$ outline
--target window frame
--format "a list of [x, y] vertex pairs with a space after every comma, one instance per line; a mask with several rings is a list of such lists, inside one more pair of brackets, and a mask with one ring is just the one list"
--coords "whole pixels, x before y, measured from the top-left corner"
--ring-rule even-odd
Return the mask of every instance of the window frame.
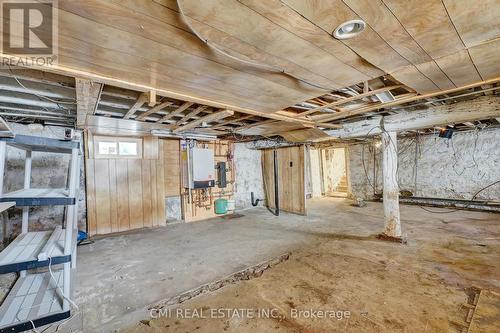
[[[94, 151], [94, 158], [97, 159], [143, 159], [143, 138], [123, 137], [96, 136], [95, 135], [93, 139]], [[99, 154], [99, 142], [117, 142], [117, 154]], [[137, 143], [137, 155], [120, 155], [120, 146], [119, 148], [120, 143]]]

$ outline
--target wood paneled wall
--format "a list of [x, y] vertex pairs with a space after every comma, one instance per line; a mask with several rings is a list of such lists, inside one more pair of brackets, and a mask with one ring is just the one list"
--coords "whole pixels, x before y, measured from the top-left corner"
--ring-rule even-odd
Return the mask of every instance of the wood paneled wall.
[[[279, 198], [280, 210], [303, 215], [306, 215], [305, 184], [304, 146], [289, 147], [277, 149], [278, 174], [279, 188]], [[273, 149], [267, 149], [262, 151], [262, 162], [265, 194], [267, 203], [270, 208], [274, 209], [274, 168]]]
[[[99, 235], [161, 225], [165, 224], [165, 197], [167, 192], [172, 193], [176, 190], [179, 194], [179, 180], [175, 181], [175, 175], [170, 172], [179, 168], [169, 167], [170, 162], [175, 164], [175, 158], [178, 154], [169, 155], [172, 150], [179, 146], [179, 140], [165, 140], [154, 137], [143, 137], [143, 159], [116, 158], [110, 159], [100, 158], [94, 159], [92, 134], [87, 133], [86, 166], [87, 214], [88, 230], [90, 235]], [[165, 162], [167, 155], [169, 162]]]

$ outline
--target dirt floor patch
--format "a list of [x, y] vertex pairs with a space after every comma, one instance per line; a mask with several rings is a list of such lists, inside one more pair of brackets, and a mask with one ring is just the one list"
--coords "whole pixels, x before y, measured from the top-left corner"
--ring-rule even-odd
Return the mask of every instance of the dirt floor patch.
[[[464, 321], [461, 307], [468, 299], [467, 291], [472, 279], [478, 277], [491, 287], [499, 276], [498, 259], [499, 243], [476, 247], [473, 240], [466, 241], [457, 237], [436, 242], [411, 242], [407, 246], [371, 239], [358, 240], [353, 237], [338, 237], [316, 243], [293, 253], [289, 260], [268, 270], [260, 277], [223, 288], [214, 293], [195, 298], [170, 311], [163, 318], [143, 320], [125, 332], [360, 332], [459, 332], [452, 321]], [[242, 309], [252, 309], [252, 314], [236, 312]], [[330, 315], [326, 317], [318, 315], [319, 310]], [[219, 312], [222, 308], [229, 312]], [[268, 312], [275, 315], [266, 316]]]

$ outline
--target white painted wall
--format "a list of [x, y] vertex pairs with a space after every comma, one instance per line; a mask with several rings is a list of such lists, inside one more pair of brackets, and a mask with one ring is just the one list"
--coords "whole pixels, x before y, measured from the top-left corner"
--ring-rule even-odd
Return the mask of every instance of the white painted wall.
[[312, 198], [321, 197], [322, 195], [322, 179], [321, 175], [320, 154], [321, 150], [312, 148], [309, 151], [310, 160], [311, 176], [311, 194]]
[[256, 198], [264, 198], [263, 182], [261, 160], [261, 154], [260, 150], [250, 149], [246, 146], [246, 143], [235, 143], [234, 159], [236, 172], [236, 180], [234, 198], [235, 198], [236, 208], [240, 210], [252, 207], [251, 202], [251, 192], [254, 192]]
[[[412, 192], [414, 196], [425, 197], [459, 199], [470, 199], [480, 189], [500, 179], [500, 128], [477, 131], [460, 132], [454, 133], [451, 140], [440, 138], [436, 135], [429, 135], [421, 137], [417, 146], [413, 139], [399, 139], [398, 150], [398, 176], [400, 190], [407, 190]], [[369, 184], [362, 165], [362, 145], [349, 146], [350, 177], [352, 193], [356, 196], [367, 199], [373, 197], [373, 189]], [[365, 165], [370, 182], [373, 183], [373, 147], [365, 144]], [[500, 185], [496, 185], [478, 194], [477, 199], [492, 200], [500, 200]], [[381, 188], [381, 169], [380, 161], [381, 151], [379, 147], [376, 152], [376, 189], [380, 194]], [[416, 155], [416, 145], [418, 150]]]
[[329, 149], [323, 149], [323, 179], [324, 183], [325, 193], [331, 193], [336, 191], [336, 188], [345, 172], [346, 165], [345, 162], [345, 148], [331, 148]]

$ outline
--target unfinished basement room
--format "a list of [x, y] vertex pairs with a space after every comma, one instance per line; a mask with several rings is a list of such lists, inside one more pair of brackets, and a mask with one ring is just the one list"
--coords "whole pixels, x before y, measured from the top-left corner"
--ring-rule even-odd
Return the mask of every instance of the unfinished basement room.
[[331, 333], [499, 333], [500, 325], [500, 0], [0, 0], [0, 333], [32, 332], [37, 333]]

